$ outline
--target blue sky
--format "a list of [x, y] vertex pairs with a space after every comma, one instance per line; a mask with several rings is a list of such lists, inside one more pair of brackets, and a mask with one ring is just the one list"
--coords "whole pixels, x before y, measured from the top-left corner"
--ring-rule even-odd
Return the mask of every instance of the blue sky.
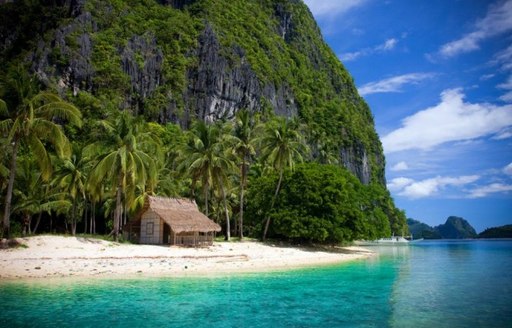
[[406, 211], [406, 215], [434, 226], [443, 223], [449, 215], [461, 216], [470, 222], [478, 232], [490, 227], [512, 223], [512, 0], [305, 0], [317, 20], [325, 39], [353, 77], [360, 93], [372, 109], [377, 129], [384, 147], [387, 162], [386, 173], [388, 186], [398, 206]]

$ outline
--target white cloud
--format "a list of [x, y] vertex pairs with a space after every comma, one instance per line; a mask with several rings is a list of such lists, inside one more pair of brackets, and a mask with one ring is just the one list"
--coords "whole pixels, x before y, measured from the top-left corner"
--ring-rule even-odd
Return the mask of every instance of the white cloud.
[[475, 104], [464, 102], [464, 95], [460, 89], [452, 89], [441, 92], [441, 102], [435, 106], [418, 112], [404, 119], [401, 127], [384, 136], [381, 140], [386, 153], [415, 149], [427, 150], [447, 142], [466, 141], [498, 134], [512, 126], [512, 105], [498, 106], [486, 103], [479, 103]]
[[336, 16], [341, 15], [347, 12], [356, 7], [360, 6], [366, 2], [366, 0], [311, 0], [304, 0], [304, 1], [315, 16]]
[[379, 93], [401, 92], [401, 88], [405, 85], [412, 84], [417, 84], [427, 79], [433, 78], [436, 74], [428, 73], [412, 73], [396, 76], [382, 80], [368, 83], [358, 88], [359, 94], [362, 96], [370, 94]]
[[508, 175], [512, 175], [512, 163], [508, 164], [504, 169], [503, 167], [503, 172]]
[[487, 74], [480, 77], [481, 82], [482, 81], [486, 81], [491, 79], [496, 75], [494, 74]]
[[398, 40], [394, 38], [386, 40], [383, 44], [382, 44], [376, 47], [375, 50], [380, 51], [388, 51], [394, 49], [396, 45], [398, 42]]
[[360, 57], [365, 55], [367, 53], [364, 51], [356, 51], [358, 52], [345, 53], [340, 55], [339, 57], [342, 62], [346, 62], [355, 60]]
[[493, 137], [493, 139], [498, 140], [502, 140], [507, 139], [512, 137], [512, 128], [508, 129], [504, 129], [497, 134], [497, 135]]
[[499, 97], [499, 99], [505, 102], [512, 102], [512, 75], [510, 75], [507, 81], [498, 85], [497, 84], [497, 88], [501, 89], [506, 91], [506, 93]]
[[406, 162], [402, 161], [394, 165], [391, 169], [391, 171], [404, 171], [409, 169], [408, 164]]
[[389, 189], [398, 193], [398, 195], [407, 197], [413, 199], [424, 198], [436, 195], [441, 190], [449, 186], [455, 186], [460, 187], [477, 181], [480, 177], [476, 175], [470, 175], [472, 176], [447, 177], [439, 176], [419, 181], [403, 177], [394, 179], [392, 181], [388, 186]]
[[497, 4], [491, 5], [485, 17], [482, 19], [476, 22], [473, 31], [463, 36], [459, 39], [445, 44], [440, 48], [439, 53], [442, 57], [447, 58], [480, 49], [480, 43], [484, 40], [504, 33], [512, 30], [512, 0], [508, 0]]
[[501, 69], [505, 71], [510, 70], [512, 70], [512, 45], [509, 46], [509, 47], [501, 51], [494, 55], [493, 60], [489, 63], [492, 65], [499, 65]]
[[482, 198], [494, 193], [504, 193], [512, 191], [512, 185], [508, 185], [500, 183], [494, 183], [489, 185], [476, 188], [472, 190], [471, 191], [468, 197], [471, 198]]
[[345, 53], [339, 55], [340, 61], [345, 62], [352, 61], [364, 56], [368, 56], [377, 53], [381, 53], [393, 50], [398, 42], [398, 39], [392, 38], [387, 40], [383, 43], [372, 48], [365, 48], [358, 51]]
[[512, 103], [512, 91], [510, 91], [506, 93], [499, 97], [499, 99], [505, 102]]
[[461, 39], [443, 45], [439, 51], [442, 56], [447, 57], [452, 57], [457, 55], [461, 53], [465, 53], [473, 51], [479, 49], [478, 41], [483, 38], [483, 33], [475, 32], [467, 35]]
[[397, 178], [395, 178], [391, 180], [391, 182], [387, 184], [387, 188], [391, 191], [399, 191], [403, 189], [405, 187], [414, 183], [414, 180], [409, 178], [401, 177]]
[[508, 90], [512, 90], [512, 75], [511, 75], [506, 82], [498, 85], [497, 87], [501, 89]]

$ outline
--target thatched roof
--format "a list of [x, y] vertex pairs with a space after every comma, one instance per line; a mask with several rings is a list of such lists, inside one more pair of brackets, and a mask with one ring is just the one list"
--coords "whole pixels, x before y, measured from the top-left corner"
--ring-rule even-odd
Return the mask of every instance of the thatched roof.
[[221, 231], [221, 227], [206, 216], [200, 212], [195, 202], [188, 199], [180, 198], [171, 198], [148, 196], [145, 201], [141, 214], [147, 211], [153, 211], [167, 223], [175, 233], [188, 232], [202, 232]]

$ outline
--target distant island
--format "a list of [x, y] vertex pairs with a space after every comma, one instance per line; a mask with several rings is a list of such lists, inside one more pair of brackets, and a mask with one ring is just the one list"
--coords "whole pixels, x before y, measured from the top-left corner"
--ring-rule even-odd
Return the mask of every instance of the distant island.
[[407, 222], [410, 232], [414, 239], [418, 239], [422, 238], [427, 239], [456, 239], [477, 238], [478, 235], [473, 227], [463, 218], [455, 216], [451, 216], [447, 218], [446, 223], [433, 227], [414, 219], [408, 219]]
[[512, 224], [508, 224], [510, 225], [504, 225], [504, 226], [488, 228], [479, 234], [478, 238], [512, 238]]
[[414, 239], [456, 239], [479, 238], [512, 238], [512, 225], [507, 225], [489, 228], [479, 234], [477, 234], [474, 228], [463, 218], [455, 216], [449, 216], [445, 223], [434, 227], [432, 227], [420, 221], [410, 218], [407, 219], [409, 230]]

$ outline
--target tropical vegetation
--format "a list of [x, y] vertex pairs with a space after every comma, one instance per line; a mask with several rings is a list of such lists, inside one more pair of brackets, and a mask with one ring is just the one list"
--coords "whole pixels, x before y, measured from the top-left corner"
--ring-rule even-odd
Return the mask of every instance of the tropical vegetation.
[[[24, 84], [14, 84], [19, 90], [16, 97], [2, 99], [2, 147], [7, 151], [2, 163], [3, 235], [36, 233], [35, 231], [56, 231], [74, 234], [78, 231], [93, 232], [99, 224], [100, 230], [118, 240], [123, 226], [140, 207], [146, 195], [182, 196], [195, 198], [205, 213], [224, 225], [223, 234], [227, 240], [234, 231], [241, 239], [245, 235], [264, 239], [268, 237], [299, 242], [337, 243], [358, 238], [377, 238], [403, 229], [404, 214], [395, 208], [387, 190], [379, 184], [364, 185], [351, 173], [339, 165], [322, 164], [314, 156], [304, 137], [304, 126], [298, 117], [290, 118], [272, 116], [259, 120], [242, 109], [233, 120], [210, 123], [196, 120], [188, 131], [183, 131], [178, 125], [149, 123], [126, 111], [104, 108], [104, 119], [89, 122], [88, 130], [81, 127], [81, 113], [75, 106], [47, 90], [26, 90]], [[25, 76], [20, 81], [28, 84], [34, 77]]]
[[[231, 235], [328, 243], [402, 233], [407, 228], [404, 213], [397, 208], [385, 187], [384, 160], [369, 108], [358, 94], [351, 77], [323, 40], [311, 15], [302, 2], [278, 0], [248, 1], [171, 1], [139, 0], [42, 2], [22, 0], [0, 5], [0, 104], [0, 187], [3, 237], [41, 232], [110, 234], [119, 240], [124, 225], [141, 207], [147, 195], [194, 197], [203, 212], [223, 226], [223, 234], [227, 240]], [[241, 79], [249, 80], [261, 94], [227, 106], [225, 113], [209, 113], [197, 98], [218, 97], [215, 92], [207, 92], [190, 81], [194, 75], [205, 76], [204, 84], [219, 84], [221, 89], [231, 89]], [[207, 58], [214, 57], [212, 63], [200, 63], [198, 44], [212, 32]], [[357, 178], [345, 168], [346, 161], [356, 162], [366, 169], [367, 182]], [[287, 111], [276, 114], [273, 102], [282, 102]], [[224, 70], [223, 81], [212, 71], [215, 64]], [[172, 5], [189, 3], [178, 11]]]

